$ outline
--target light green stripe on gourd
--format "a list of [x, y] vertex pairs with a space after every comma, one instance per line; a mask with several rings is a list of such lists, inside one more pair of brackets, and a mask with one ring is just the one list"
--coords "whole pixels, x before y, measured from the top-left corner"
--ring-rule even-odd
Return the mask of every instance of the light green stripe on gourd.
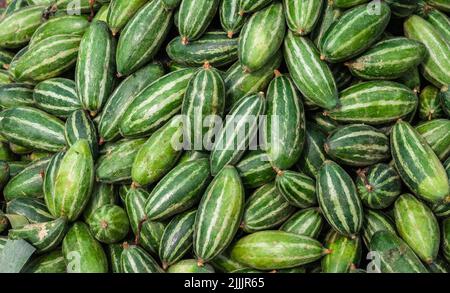
[[254, 188], [259, 187], [263, 185], [272, 181], [276, 176], [276, 172], [272, 167], [270, 163], [269, 159], [266, 153], [262, 151], [254, 150], [256, 151], [249, 151], [240, 161], [236, 166], [243, 183], [245, 187], [250, 188]]
[[118, 196], [117, 195], [117, 189], [114, 185], [110, 184], [100, 183], [96, 183], [94, 187], [89, 201], [84, 209], [82, 216], [85, 221], [89, 219], [89, 218], [95, 211], [97, 209], [107, 204], [116, 204]]
[[55, 212], [54, 216], [58, 217], [62, 216], [67, 217], [69, 221], [74, 221], [80, 216], [90, 197], [94, 182], [94, 164], [88, 141], [83, 139], [73, 144], [64, 155], [57, 171], [54, 183], [55, 203]]
[[76, 87], [79, 98], [85, 109], [90, 111], [92, 116], [95, 116], [101, 109], [112, 91], [116, 68], [114, 57], [115, 59], [116, 44], [110, 33], [109, 29], [106, 23], [94, 20], [90, 25], [82, 39], [80, 45], [75, 74]]
[[102, 141], [112, 141], [117, 139], [120, 137], [120, 133], [119, 129], [121, 120], [127, 109], [139, 92], [156, 80], [164, 75], [164, 67], [159, 63], [151, 63], [129, 76], [118, 85], [105, 104], [98, 127], [99, 135]]
[[61, 249], [58, 249], [51, 252], [45, 254], [41, 256], [35, 258], [25, 265], [21, 272], [26, 273], [66, 273], [66, 265], [63, 254]]
[[279, 192], [274, 183], [269, 183], [259, 188], [248, 198], [244, 208], [244, 212], [241, 227], [245, 232], [250, 233], [258, 231], [269, 230], [275, 228], [285, 221], [295, 210], [295, 207], [290, 205]]
[[94, 237], [101, 242], [108, 244], [117, 243], [124, 239], [127, 235], [129, 230], [129, 222], [128, 217], [124, 209], [119, 206], [112, 204], [107, 204], [100, 207], [94, 211], [92, 215], [88, 218], [87, 222]]
[[445, 14], [445, 13], [426, 5], [423, 10], [423, 16], [421, 12], [421, 14], [428, 22], [432, 24], [437, 31], [439, 31], [448, 43], [450, 39], [450, 17]]
[[52, 215], [56, 215], [55, 204], [55, 199], [56, 195], [54, 189], [54, 185], [56, 178], [57, 173], [62, 160], [65, 154], [64, 152], [59, 152], [53, 156], [49, 162], [45, 171], [43, 186], [43, 192], [45, 203], [49, 211]]
[[317, 106], [327, 109], [334, 108], [338, 102], [338, 93], [336, 84], [332, 72], [326, 63], [319, 58], [319, 54], [313, 43], [306, 37], [295, 36], [292, 32], [288, 32], [284, 42], [284, 55], [289, 71], [296, 86], [309, 102]]
[[240, 0], [222, 0], [221, 5], [219, 8], [221, 26], [226, 33], [229, 38], [232, 38], [235, 34], [239, 32], [244, 24], [245, 20], [245, 17], [239, 13], [239, 8]]
[[181, 38], [182, 43], [186, 45], [191, 41], [193, 41], [201, 37], [213, 19], [216, 12], [220, 3], [220, 0], [182, 0], [179, 8], [177, 20], [177, 24], [178, 28]]
[[147, 3], [140, 9], [128, 23], [123, 30], [118, 41], [116, 57], [118, 75], [129, 75], [150, 61], [159, 50], [171, 27], [172, 12], [165, 9], [162, 5], [161, 0], [154, 0]]
[[270, 61], [270, 60], [276, 53], [282, 44], [286, 28], [282, 4], [280, 3], [275, 3], [253, 14], [243, 27], [240, 35], [238, 52], [241, 65], [246, 72], [253, 72], [261, 68]]
[[450, 195], [450, 188], [446, 172], [438, 158], [432, 149], [414, 128], [408, 122], [400, 121], [394, 125], [391, 135], [391, 150], [395, 165], [403, 181], [410, 189], [413, 192], [422, 199], [432, 203], [439, 203], [444, 201]]
[[317, 197], [315, 191], [315, 181], [311, 178], [304, 174], [293, 171], [285, 170], [287, 171], [279, 171], [275, 180], [276, 186], [278, 190], [281, 194], [284, 199], [290, 204], [296, 207], [303, 208], [307, 208], [313, 206], [317, 204]]
[[273, 167], [282, 170], [289, 169], [299, 160], [305, 139], [305, 116], [302, 102], [291, 79], [286, 76], [280, 75], [275, 77], [270, 84], [267, 93], [267, 103], [265, 135], [264, 139], [266, 143], [265, 150]]
[[299, 35], [306, 35], [310, 33], [316, 24], [321, 14], [322, 7], [324, 1], [320, 0], [284, 0], [283, 2], [286, 19], [287, 24], [290, 30]]
[[160, 129], [153, 134], [142, 146], [136, 155], [132, 167], [131, 171], [133, 182], [138, 185], [147, 185], [156, 182], [172, 169], [181, 154], [181, 141], [183, 134], [182, 116], [176, 116]]
[[137, 12], [141, 9], [142, 6], [146, 4], [147, 0], [112, 0], [108, 10], [107, 18], [107, 22], [111, 31], [114, 36], [126, 25], [135, 14]]
[[11, 84], [0, 85], [0, 105], [3, 109], [12, 108], [18, 106], [33, 106], [34, 103], [33, 98], [33, 88], [29, 84], [23, 83], [9, 83]]
[[334, 230], [330, 230], [326, 237], [325, 243], [325, 247], [331, 251], [331, 252], [323, 257], [321, 262], [322, 272], [325, 273], [348, 273], [352, 267], [357, 267], [359, 263], [361, 256], [361, 240], [359, 236], [353, 239], [349, 238], [346, 236], [340, 234]]
[[326, 159], [326, 155], [325, 151], [323, 147], [326, 140], [326, 136], [319, 128], [315, 123], [308, 123], [306, 129], [305, 142], [302, 154], [300, 159], [297, 163], [298, 167], [302, 172], [311, 177], [316, 178], [318, 171], [323, 163]]
[[85, 111], [81, 110], [77, 110], [70, 115], [66, 121], [65, 128], [65, 136], [67, 143], [69, 147], [76, 143], [79, 140], [83, 139], [88, 140], [92, 156], [96, 158], [98, 154], [98, 139], [97, 130], [93, 122], [89, 116]]
[[331, 161], [325, 161], [320, 170], [316, 182], [316, 190], [320, 207], [324, 216], [328, 222], [334, 229], [342, 234], [349, 236], [353, 236], [359, 232], [361, 228], [363, 220], [363, 210], [361, 202], [357, 194], [355, 185], [351, 178], [342, 167]]
[[274, 1], [272, 0], [240, 0], [239, 11], [240, 14], [243, 15], [248, 13], [252, 13], [262, 9], [263, 8], [272, 2]]
[[410, 194], [404, 194], [399, 197], [395, 203], [394, 209], [395, 221], [398, 233], [417, 255], [420, 259], [426, 263], [432, 263], [437, 256], [440, 242], [440, 232], [438, 223], [433, 213], [430, 208]]
[[383, 212], [378, 210], [365, 209], [364, 220], [362, 230], [362, 236], [366, 247], [370, 247], [371, 238], [376, 232], [381, 231], [387, 231], [396, 234], [396, 229], [393, 220], [387, 215]]
[[447, 0], [426, 0], [426, 2], [432, 6], [437, 8], [438, 9], [446, 12], [450, 12], [450, 5]]
[[416, 128], [418, 132], [426, 141], [436, 154], [441, 161], [444, 161], [450, 154], [450, 120], [444, 119], [436, 119], [419, 124]]
[[422, 72], [424, 77], [434, 85], [440, 88], [450, 84], [450, 71], [447, 69], [450, 68], [450, 42], [446, 42], [444, 37], [429, 22], [417, 15], [414, 15], [408, 18], [404, 24], [405, 35], [409, 38], [417, 40], [423, 43], [427, 49], [428, 52], [422, 65]]
[[328, 28], [336, 21], [339, 19], [343, 12], [340, 8], [334, 7], [330, 1], [324, 5], [321, 15], [316, 25], [311, 33], [311, 39], [318, 48], [319, 43], [320, 44], [323, 37]]
[[439, 94], [439, 89], [431, 85], [429, 85], [422, 89], [419, 98], [419, 118], [424, 121], [442, 117], [444, 113], [441, 106]]
[[280, 228], [283, 231], [306, 236], [317, 239], [322, 229], [324, 222], [324, 220], [319, 208], [306, 208], [308, 209], [303, 209], [293, 214], [290, 218], [286, 220]]
[[237, 231], [243, 215], [244, 207], [244, 197], [245, 195], [243, 186], [237, 171], [233, 166], [226, 166], [214, 179], [207, 188], [199, 205], [196, 217], [194, 229], [194, 251], [200, 263], [206, 262], [212, 259], [221, 253], [229, 246]]
[[54, 220], [54, 217], [50, 214], [46, 205], [42, 199], [28, 198], [18, 198], [8, 202], [6, 206], [6, 214], [14, 214], [24, 216], [31, 223], [40, 223], [49, 221]]

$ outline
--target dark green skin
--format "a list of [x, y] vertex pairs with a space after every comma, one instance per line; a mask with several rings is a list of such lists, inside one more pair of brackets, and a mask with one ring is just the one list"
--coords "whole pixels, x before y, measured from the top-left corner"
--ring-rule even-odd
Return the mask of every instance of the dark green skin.
[[315, 123], [308, 123], [306, 129], [305, 142], [301, 158], [297, 163], [299, 169], [306, 174], [315, 179], [321, 166], [326, 159], [326, 153], [323, 147], [326, 140], [326, 136]]
[[116, 204], [118, 196], [117, 195], [117, 189], [114, 185], [110, 184], [100, 183], [95, 183], [92, 193], [89, 200], [84, 209], [82, 216], [85, 221], [94, 213], [96, 209], [101, 207], [107, 204]]
[[14, 54], [10, 52], [3, 49], [0, 49], [0, 68], [4, 68], [4, 65], [9, 65], [12, 60], [14, 56]]
[[66, 265], [63, 254], [60, 248], [53, 251], [35, 258], [24, 267], [21, 272], [26, 273], [66, 273]]
[[393, 14], [397, 17], [406, 17], [414, 13], [417, 9], [419, 0], [386, 0], [386, 1], [390, 6]]
[[88, 140], [91, 152], [94, 158], [96, 158], [98, 154], [98, 143], [99, 141], [96, 127], [87, 112], [83, 110], [77, 110], [70, 115], [66, 121], [65, 128], [65, 136], [69, 147], [73, 145], [77, 140], [84, 139]]
[[409, 88], [413, 90], [415, 93], [420, 92], [421, 84], [420, 75], [418, 67], [415, 67], [410, 70], [404, 74], [399, 78], [396, 81], [401, 83], [405, 85]]
[[10, 84], [0, 85], [0, 105], [3, 109], [6, 108], [11, 108], [17, 106], [31, 106], [34, 104], [33, 97], [33, 91], [32, 87], [28, 84], [20, 83], [12, 83]]
[[146, 4], [147, 0], [115, 0], [117, 1], [112, 1], [108, 10], [107, 18], [107, 22], [114, 36], [127, 24], [133, 16], [142, 6]]
[[121, 267], [121, 255], [123, 251], [123, 249], [122, 244], [109, 244], [107, 248], [107, 253], [109, 257], [110, 271], [113, 273], [120, 273], [122, 272]]
[[429, 85], [421, 90], [419, 97], [419, 103], [418, 107], [419, 114], [419, 118], [424, 121], [442, 117], [444, 113], [441, 106], [439, 93], [439, 89], [431, 85]]
[[276, 177], [276, 173], [272, 167], [270, 163], [269, 159], [266, 153], [262, 151], [256, 150], [254, 151], [249, 151], [241, 160], [236, 166], [243, 183], [245, 187], [250, 188], [256, 188], [261, 186], [272, 181]]
[[380, 266], [375, 265], [374, 269], [383, 273], [424, 273], [428, 272], [427, 270], [407, 244], [397, 236], [387, 231], [379, 231], [374, 234], [371, 240], [370, 246], [370, 250], [376, 252], [376, 259], [380, 259]]
[[96, 209], [87, 222], [90, 227], [91, 231], [96, 239], [103, 243], [110, 244], [114, 243], [118, 243], [126, 237], [128, 233], [130, 224], [126, 213], [124, 209], [119, 206], [112, 204], [107, 204], [97, 209]]
[[[450, 216], [450, 203], [444, 203], [440, 204], [437, 204], [432, 207], [434, 214], [438, 217], [445, 217]], [[443, 163], [443, 165], [446, 171], [448, 177], [450, 178], [450, 158]]]
[[108, 272], [108, 264], [106, 255], [100, 243], [95, 240], [86, 224], [82, 222], [77, 222], [70, 228], [63, 241], [63, 251], [65, 259], [68, 265], [67, 266], [68, 272], [93, 273], [104, 273]]
[[168, 44], [166, 49], [167, 53], [171, 59], [178, 63], [189, 66], [200, 66], [207, 62], [208, 62], [213, 66], [218, 67], [227, 65], [236, 61], [238, 57], [238, 38], [228, 38], [226, 33], [222, 32], [209, 32], [196, 41], [189, 42], [187, 45], [183, 45], [181, 41], [181, 37], [176, 37]]
[[331, 0], [331, 5], [341, 8], [348, 8], [364, 3], [370, 1], [368, 0], [333, 0], [332, 2]]
[[10, 148], [7, 143], [0, 142], [0, 159], [3, 161], [7, 162], [14, 161], [16, 158], [15, 154], [14, 154]]
[[41, 199], [27, 198], [17, 198], [8, 202], [7, 205], [6, 212], [9, 214], [14, 214], [21, 215], [27, 218], [30, 223], [41, 223], [50, 221], [55, 219], [49, 212], [45, 204]]
[[323, 216], [321, 214], [319, 208], [306, 208], [308, 209], [303, 209], [297, 212], [288, 219], [279, 229], [288, 232], [311, 237], [316, 239], [319, 235], [322, 229], [324, 222]]
[[297, 172], [287, 170], [285, 171], [278, 172], [275, 182], [278, 189], [284, 199], [291, 205], [300, 208], [307, 208], [313, 206], [317, 204], [317, 198], [315, 192], [315, 180], [304, 174]]
[[[163, 271], [159, 266], [157, 262], [144, 250], [138, 246], [125, 244], [124, 247], [121, 258], [122, 270], [125, 273], [162, 273]], [[135, 263], [135, 266], [130, 266], [131, 262]]]
[[417, 127], [416, 125], [416, 130], [421, 134], [442, 162], [444, 160], [450, 155], [449, 143], [450, 145], [450, 120], [446, 119], [433, 119], [433, 120], [421, 123]]
[[358, 266], [361, 256], [361, 240], [359, 236], [353, 239], [348, 238], [332, 230], [328, 234], [326, 238], [326, 242], [325, 247], [331, 250], [331, 253], [325, 255], [322, 259], [322, 269], [324, 273], [347, 273], [354, 266]]

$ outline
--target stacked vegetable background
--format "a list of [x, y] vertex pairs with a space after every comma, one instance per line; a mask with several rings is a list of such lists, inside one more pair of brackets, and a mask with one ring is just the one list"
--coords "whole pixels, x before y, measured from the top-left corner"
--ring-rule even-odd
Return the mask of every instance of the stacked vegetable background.
[[[384, 1], [350, 0], [142, 0], [82, 1], [57, 0], [12, 0], [0, 13], [0, 185], [3, 191], [0, 221], [0, 272], [10, 265], [23, 272], [243, 272], [448, 272], [450, 268], [450, 119], [450, 0], [388, 0]], [[205, 138], [214, 143], [189, 150], [174, 149], [173, 142], [187, 137], [188, 142]], [[16, 244], [31, 244], [35, 250], [30, 259], [18, 257], [6, 264]], [[223, 130], [211, 136], [213, 126], [198, 124], [208, 114], [224, 118]], [[260, 148], [250, 150], [249, 142], [259, 129], [264, 133]], [[267, 116], [265, 125], [246, 118]], [[271, 123], [273, 117], [278, 117], [278, 124]], [[237, 134], [245, 133], [243, 142]]]

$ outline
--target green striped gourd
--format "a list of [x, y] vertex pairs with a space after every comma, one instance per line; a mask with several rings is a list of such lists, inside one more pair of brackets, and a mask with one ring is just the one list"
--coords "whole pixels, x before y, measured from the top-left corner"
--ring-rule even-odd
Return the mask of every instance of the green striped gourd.
[[363, 220], [363, 211], [361, 202], [357, 194], [355, 185], [351, 178], [342, 167], [331, 161], [325, 161], [318, 173], [316, 184], [316, 188], [319, 204], [325, 218], [330, 225], [337, 231], [344, 235], [353, 236], [358, 233], [361, 228]]
[[305, 37], [295, 36], [292, 32], [288, 32], [284, 42], [284, 54], [289, 71], [295, 84], [306, 99], [314, 105], [327, 109], [334, 108], [338, 102], [338, 93], [336, 84], [332, 72], [326, 63], [319, 58], [319, 54], [313, 43]]
[[43, 255], [35, 258], [24, 267], [21, 272], [26, 273], [66, 273], [66, 266], [63, 254], [61, 250], [62, 249], [58, 249]]
[[364, 3], [369, 2], [369, 0], [333, 0], [329, 2], [331, 5], [339, 8], [350, 8], [357, 5]]
[[103, 243], [109, 244], [116, 243], [122, 240], [127, 236], [129, 228], [129, 221], [126, 213], [124, 209], [119, 206], [112, 204], [106, 204], [99, 208], [94, 211], [87, 221], [87, 222], [94, 237], [99, 241]]
[[436, 119], [419, 124], [416, 128], [417, 132], [422, 136], [438, 157], [442, 161], [446, 159], [450, 154], [450, 120], [444, 119]]
[[283, 11], [283, 7], [281, 3], [275, 3], [253, 14], [245, 24], [240, 35], [238, 53], [240, 62], [245, 72], [253, 72], [263, 67], [276, 53], [282, 44], [286, 29], [285, 18]]
[[363, 52], [369, 47], [381, 36], [389, 22], [391, 14], [389, 6], [384, 2], [374, 2], [366, 5], [362, 5], [352, 8], [347, 11], [328, 29], [323, 37], [319, 46], [321, 53], [321, 59], [326, 60], [330, 62], [335, 63], [347, 60]]
[[[12, 83], [12, 82], [9, 75], [8, 71], [0, 69], [0, 85], [2, 85]], [[0, 67], [1, 69], [1, 64]]]
[[400, 121], [394, 125], [391, 135], [391, 149], [396, 169], [403, 181], [409, 188], [412, 192], [421, 198], [429, 202], [436, 203], [443, 201], [449, 195], [450, 191], [447, 175], [445, 170], [438, 158], [432, 149], [414, 128], [408, 122]]
[[5, 64], [7, 67], [11, 62], [14, 56], [14, 54], [8, 51], [1, 48], [0, 49], [0, 68], [5, 68]]
[[94, 212], [99, 208], [105, 205], [110, 204], [115, 204], [117, 201], [117, 191], [114, 185], [110, 184], [100, 183], [96, 183], [93, 188], [93, 190], [88, 203], [86, 205], [82, 214], [83, 220], [87, 221]]
[[193, 41], [201, 37], [211, 22], [218, 8], [220, 1], [218, 0], [182, 0], [180, 5], [179, 10], [177, 17], [177, 24], [178, 28], [181, 38], [182, 43], [186, 45], [191, 41]]
[[195, 69], [189, 68], [172, 72], [158, 79], [142, 90], [133, 100], [123, 115], [120, 124], [120, 132], [123, 136], [127, 137], [144, 136], [150, 134], [163, 125], [173, 116], [180, 111], [184, 95], [189, 82], [195, 72]]
[[429, 4], [434, 7], [435, 7], [440, 10], [447, 12], [450, 12], [450, 4], [445, 0], [426, 0], [427, 4]]
[[378, 210], [365, 209], [364, 220], [362, 230], [362, 236], [366, 247], [370, 247], [372, 237], [376, 232], [381, 231], [387, 231], [395, 235], [396, 235], [396, 230], [395, 226], [393, 222], [390, 217], [383, 212]]
[[56, 35], [44, 39], [28, 49], [17, 61], [14, 67], [11, 67], [10, 70], [16, 81], [33, 81], [37, 82], [58, 76], [73, 66], [76, 61], [79, 49], [80, 40], [80, 36], [66, 35]]
[[170, 266], [178, 261], [191, 250], [193, 243], [193, 233], [196, 214], [197, 210], [191, 210], [173, 217], [172, 219], [166, 227], [162, 236], [159, 249], [159, 256], [162, 262], [162, 267], [165, 271]]
[[274, 76], [274, 70], [278, 68], [282, 60], [282, 54], [278, 51], [262, 68], [256, 71], [247, 73], [243, 71], [239, 61], [232, 65], [225, 74], [224, 80], [226, 88], [226, 109], [229, 109], [245, 96], [259, 92], [264, 91], [267, 87]]
[[408, 18], [404, 24], [405, 35], [409, 38], [417, 40], [423, 43], [427, 49], [428, 53], [425, 58], [422, 64], [422, 72], [424, 77], [434, 85], [439, 88], [450, 84], [450, 72], [446, 69], [450, 67], [450, 42], [446, 42], [445, 38], [429, 22], [417, 15], [414, 15]]
[[448, 262], [449, 260], [450, 262], [450, 221], [448, 218], [442, 222], [442, 232], [443, 236], [442, 245], [443, 254]]
[[33, 106], [34, 103], [33, 98], [33, 89], [30, 85], [23, 83], [12, 83], [10, 84], [0, 85], [0, 105], [3, 109], [12, 108], [18, 106]]
[[317, 204], [317, 199], [315, 191], [315, 180], [306, 175], [298, 172], [286, 170], [278, 172], [277, 176], [275, 181], [277, 189], [285, 200], [291, 205], [301, 208], [305, 208], [313, 206]]
[[55, 199], [56, 195], [54, 189], [54, 185], [56, 178], [57, 173], [62, 160], [66, 152], [60, 152], [54, 155], [53, 155], [51, 159], [48, 164], [44, 174], [44, 181], [42, 187], [42, 191], [44, 196], [44, 200], [47, 207], [49, 211], [52, 215], [56, 215]]
[[5, 48], [18, 48], [22, 47], [28, 43], [36, 29], [40, 26], [43, 21], [43, 13], [46, 6], [38, 5], [21, 8], [6, 16], [1, 20], [2, 28], [0, 35], [0, 47]]
[[50, 251], [57, 247], [63, 239], [67, 228], [67, 220], [64, 218], [59, 218], [49, 222], [38, 223], [25, 225], [23, 228], [10, 229], [8, 235], [9, 239], [17, 240], [18, 239], [22, 239], [28, 242], [35, 247], [38, 253], [42, 253]]
[[182, 260], [172, 265], [168, 268], [167, 273], [195, 273], [193, 274], [200, 273], [215, 273], [214, 269], [211, 265], [207, 264], [203, 265], [199, 265], [195, 259], [185, 259], [187, 260]]
[[322, 244], [316, 240], [309, 237], [282, 231], [261, 231], [242, 237], [233, 247], [231, 253], [231, 257], [237, 261], [252, 268], [264, 270], [268, 270], [290, 268], [316, 261], [329, 252], [328, 250], [323, 248]]
[[142, 146], [137, 153], [132, 166], [131, 173], [133, 182], [138, 185], [147, 185], [156, 182], [171, 170], [181, 155], [181, 144], [180, 142], [183, 136], [182, 116], [176, 116], [160, 129], [153, 134]]
[[257, 189], [247, 200], [244, 208], [244, 212], [241, 224], [241, 227], [245, 232], [250, 233], [275, 228], [285, 221], [295, 211], [295, 207], [290, 205], [279, 192], [274, 183], [269, 183]]
[[269, 159], [266, 153], [258, 150], [249, 151], [236, 166], [243, 183], [246, 188], [254, 188], [259, 187], [263, 185], [272, 181], [276, 177], [276, 173], [272, 167], [270, 163]]
[[370, 245], [370, 250], [376, 252], [376, 257], [379, 262], [379, 265], [375, 265], [375, 270], [384, 273], [426, 273], [427, 271], [425, 267], [407, 244], [400, 238], [391, 232], [387, 231], [378, 231], [372, 237]]
[[418, 6], [418, 4], [419, 0], [386, 0], [386, 1], [390, 6], [393, 15], [400, 18], [407, 17], [415, 12]]
[[245, 17], [239, 13], [239, 8], [240, 0], [222, 0], [221, 5], [219, 8], [220, 18], [221, 25], [223, 29], [227, 34], [228, 37], [231, 38], [240, 31], [245, 21]]
[[335, 120], [331, 118], [327, 115], [327, 112], [322, 112], [318, 111], [318, 112], [309, 113], [308, 118], [314, 123], [318, 130], [319, 130], [326, 135], [328, 135], [335, 130], [340, 126], [340, 123]]
[[[211, 264], [217, 272], [225, 273], [229, 273], [238, 270], [247, 268], [245, 266], [234, 260], [230, 257], [230, 251], [228, 250], [225, 252], [220, 254], [212, 260], [210, 262]], [[1, 242], [1, 237], [0, 240]]]
[[353, 79], [353, 77], [350, 72], [347, 68], [341, 64], [334, 64], [330, 66], [333, 75], [336, 82], [336, 87], [337, 85], [338, 90], [342, 90], [350, 85]]
[[145, 210], [147, 215], [150, 220], [159, 220], [168, 219], [172, 216], [181, 212], [188, 210], [199, 202], [204, 192], [210, 181], [209, 161], [208, 158], [204, 158], [186, 162], [178, 165], [171, 170], [168, 174], [164, 176], [152, 190], [145, 206]]
[[242, 15], [255, 12], [262, 9], [263, 8], [272, 2], [274, 1], [272, 0], [240, 0], [239, 11], [240, 14]]
[[437, 256], [440, 242], [440, 234], [438, 222], [430, 208], [410, 194], [404, 194], [399, 197], [395, 203], [394, 209], [395, 221], [398, 233], [420, 259], [426, 263], [432, 263]]
[[130, 20], [138, 10], [139, 11], [142, 6], [146, 4], [147, 0], [116, 0], [111, 2], [107, 16], [107, 22], [111, 31], [114, 37]]
[[165, 10], [160, 0], [155, 0], [147, 3], [140, 9], [128, 23], [123, 30], [118, 41], [116, 58], [118, 75], [129, 75], [150, 61], [159, 50], [171, 27], [172, 11]]
[[297, 94], [295, 86], [289, 77], [277, 74], [270, 84], [267, 93], [267, 103], [265, 136], [264, 139], [266, 143], [266, 152], [273, 167], [282, 170], [291, 168], [299, 159], [302, 151], [305, 138], [305, 117], [303, 105], [300, 98]]
[[52, 78], [38, 83], [34, 89], [33, 98], [36, 106], [50, 114], [60, 117], [67, 117], [74, 111], [81, 108], [81, 104], [76, 93], [76, 89], [75, 82], [71, 80], [63, 78]]
[[[162, 236], [164, 231], [164, 224], [157, 222], [147, 220], [147, 216], [145, 212], [145, 203], [149, 196], [148, 192], [140, 188], [135, 188], [133, 185], [128, 191], [125, 200], [125, 205], [131, 228], [134, 234], [139, 240], [139, 244], [147, 251], [153, 254], [157, 254]], [[141, 230], [139, 227], [141, 222]]]
[[67, 143], [69, 147], [76, 143], [78, 141], [82, 139], [87, 140], [89, 144], [92, 155], [95, 159], [98, 153], [98, 137], [96, 128], [93, 122], [90, 118], [88, 114], [83, 110], [76, 110], [70, 115], [66, 121], [65, 128], [65, 136]]
[[210, 149], [214, 135], [213, 131], [216, 126], [214, 122], [208, 122], [208, 118], [220, 116], [224, 115], [225, 101], [225, 86], [222, 78], [220, 74], [216, 69], [212, 67], [206, 62], [201, 70], [197, 71], [189, 83], [183, 101], [181, 112], [184, 116], [183, 121], [184, 145], [191, 149], [199, 150], [200, 151]]
[[328, 3], [324, 4], [321, 15], [314, 28], [311, 34], [311, 39], [314, 43], [317, 48], [321, 42], [323, 37], [325, 33], [332, 24], [340, 18], [343, 13], [341, 9], [336, 7], [332, 5], [332, 2], [328, 1]]
[[439, 256], [430, 264], [426, 264], [426, 266], [431, 273], [449, 273], [450, 271], [450, 264], [444, 260], [444, 259]]
[[20, 172], [31, 163], [28, 161], [8, 161], [9, 171], [11, 177], [15, 176], [16, 175]]
[[430, 23], [434, 26], [434, 27], [446, 40], [450, 40], [450, 18], [444, 13], [427, 5], [425, 5], [423, 9], [419, 11], [421, 15], [422, 16]]
[[8, 202], [6, 206], [6, 214], [14, 214], [23, 216], [27, 218], [30, 223], [39, 223], [46, 222], [54, 220], [54, 218], [49, 212], [45, 204], [41, 199], [29, 198], [17, 198]]
[[90, 25], [86, 32], [83, 36], [79, 47], [79, 51], [75, 73], [75, 79], [77, 92], [84, 109], [90, 111], [93, 117], [100, 110], [112, 91], [115, 72], [115, 41], [112, 37], [106, 23], [94, 20]]
[[441, 105], [441, 106], [447, 117], [450, 117], [450, 91], [448, 86], [442, 88], [440, 94], [439, 94]]
[[13, 73], [16, 65], [21, 56], [25, 54], [28, 51], [29, 47], [27, 46], [25, 46], [16, 53], [10, 63], [11, 64], [6, 64], [5, 63], [4, 68], [7, 69], [10, 76], [11, 80], [14, 80], [15, 78]]
[[6, 6], [4, 12], [0, 12], [0, 21], [1, 19], [1, 18], [11, 14], [16, 11], [24, 7], [35, 4], [43, 4], [41, 3], [32, 3], [35, 1], [31, 0], [9, 0], [7, 1], [6, 2]]
[[234, 106], [227, 117], [223, 129], [218, 133], [210, 156], [211, 168], [211, 172], [213, 176], [219, 173], [222, 168], [228, 164], [234, 165], [238, 162], [256, 134], [258, 126], [258, 118], [265, 113], [265, 102], [264, 93], [260, 93], [247, 96]]
[[323, 146], [326, 140], [326, 136], [315, 123], [309, 123], [306, 128], [305, 142], [300, 160], [297, 163], [300, 170], [307, 175], [315, 179], [321, 166], [326, 159], [326, 154]]
[[330, 135], [325, 142], [324, 149], [329, 157], [346, 165], [355, 166], [368, 166], [390, 158], [389, 141], [388, 137], [380, 131], [373, 127], [363, 124], [353, 124], [341, 127], [332, 133]]
[[324, 221], [320, 211], [318, 208], [307, 208], [299, 211], [294, 214], [287, 220], [284, 223], [280, 228], [280, 230], [291, 233], [307, 236], [312, 238], [317, 239], [322, 229]]
[[225, 66], [237, 60], [238, 56], [238, 38], [229, 38], [224, 32], [218, 31], [206, 32], [200, 39], [184, 44], [181, 41], [181, 37], [174, 38], [167, 46], [166, 50], [169, 57], [174, 61], [180, 64], [190, 66], [200, 66], [206, 62], [210, 63], [213, 66]]
[[352, 267], [357, 266], [360, 260], [361, 256], [361, 241], [359, 236], [353, 239], [349, 238], [346, 236], [340, 234], [334, 230], [330, 230], [326, 237], [325, 242], [325, 247], [331, 251], [331, 252], [323, 257], [321, 261], [322, 273], [348, 273]]
[[4, 188], [3, 193], [6, 200], [9, 201], [15, 198], [24, 197], [38, 198], [42, 196], [43, 174], [49, 162], [49, 159], [44, 159], [33, 163], [28, 166], [15, 176], [11, 178]]
[[84, 16], [70, 15], [62, 15], [48, 20], [40, 26], [38, 28], [34, 33], [31, 38], [29, 45], [31, 47], [43, 40], [49, 37], [57, 35], [69, 35], [82, 37], [89, 25], [88, 19]]
[[126, 242], [124, 245], [124, 249], [121, 256], [121, 269], [123, 273], [163, 273], [163, 270], [159, 266], [157, 262], [143, 249], [138, 246], [134, 245], [128, 245]]
[[418, 103], [419, 118], [422, 120], [430, 120], [441, 117], [443, 116], [443, 112], [440, 101], [439, 93], [439, 89], [431, 85], [429, 85], [422, 89], [419, 98], [419, 105]]
[[115, 273], [122, 273], [121, 266], [121, 255], [123, 251], [123, 247], [122, 244], [109, 244], [107, 248], [107, 252], [109, 260], [110, 268], [110, 272]]
[[101, 141], [112, 141], [117, 139], [120, 137], [120, 133], [119, 129], [121, 120], [128, 107], [132, 102], [135, 96], [142, 90], [154, 81], [164, 75], [164, 69], [161, 63], [152, 63], [139, 70], [129, 76], [118, 85], [105, 104], [98, 127], [99, 135], [101, 137]]
[[378, 163], [367, 168], [358, 170], [357, 174], [356, 185], [359, 195], [363, 204], [368, 207], [374, 209], [382, 209], [390, 206], [401, 193], [401, 180], [397, 172], [394, 167], [383, 163]]
[[324, 0], [284, 0], [283, 2], [286, 19], [287, 24], [290, 30], [296, 34], [301, 35], [306, 35], [310, 33], [313, 29], [320, 17]]
[[339, 105], [335, 108], [325, 113], [331, 118], [339, 122], [363, 123], [373, 125], [383, 124], [395, 121], [406, 116], [415, 109], [418, 102], [416, 94], [406, 86], [395, 82], [387, 81], [369, 81], [356, 84], [342, 91], [340, 95]]
[[174, 9], [178, 7], [180, 5], [181, 1], [182, 0], [162, 0], [162, 2], [163, 6], [167, 9]]
[[15, 154], [12, 151], [10, 147], [7, 143], [1, 142], [0, 145], [0, 160], [3, 161], [14, 161], [16, 158]]
[[349, 68], [353, 75], [363, 79], [395, 79], [400, 77], [407, 72], [421, 63], [426, 54], [426, 47], [420, 42], [402, 37], [398, 37], [384, 40], [376, 44], [362, 55], [357, 58], [344, 64]]
[[75, 221], [80, 215], [89, 200], [93, 186], [94, 180], [94, 167], [93, 158], [87, 140], [82, 139], [78, 141], [69, 148], [62, 159], [55, 177], [53, 190], [54, 194], [54, 216], [58, 217], [62, 216], [67, 217], [69, 221]]
[[108, 272], [108, 264], [106, 255], [101, 245], [92, 235], [87, 225], [82, 222], [76, 222], [69, 230], [64, 238], [62, 247], [65, 260], [67, 264], [67, 272], [72, 273], [104, 273]]
[[67, 14], [87, 14], [91, 13], [91, 10], [96, 11], [100, 8], [102, 2], [106, 2], [103, 0], [77, 0], [76, 4], [75, 6], [73, 0], [58, 0], [54, 1], [54, 0], [51, 2], [56, 2], [55, 5], [57, 7], [57, 11], [69, 13]]
[[110, 149], [97, 160], [96, 165], [96, 175], [97, 181], [108, 183], [117, 183], [131, 180], [131, 171], [134, 160], [141, 146], [145, 143], [146, 139], [123, 139], [113, 144]]
[[237, 231], [244, 211], [244, 189], [237, 171], [233, 166], [226, 166], [214, 179], [208, 187], [198, 207], [194, 228], [194, 251], [199, 263], [207, 262], [221, 253], [229, 246]]

